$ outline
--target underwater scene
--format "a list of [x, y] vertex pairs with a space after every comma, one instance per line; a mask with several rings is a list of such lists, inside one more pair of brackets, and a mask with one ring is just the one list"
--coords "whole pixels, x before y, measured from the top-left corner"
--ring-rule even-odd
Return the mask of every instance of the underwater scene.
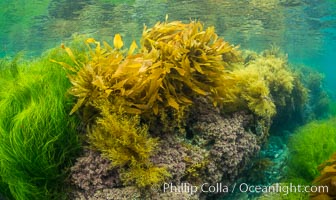
[[0, 200], [210, 200], [321, 200], [336, 199], [336, 0], [69, 0], [0, 0]]

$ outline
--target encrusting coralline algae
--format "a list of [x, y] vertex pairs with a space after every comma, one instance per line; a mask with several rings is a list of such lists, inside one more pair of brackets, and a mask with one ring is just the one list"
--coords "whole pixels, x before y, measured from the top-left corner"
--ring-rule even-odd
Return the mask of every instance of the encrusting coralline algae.
[[[161, 167], [165, 167], [172, 177], [166, 182], [175, 185], [185, 184], [198, 186], [208, 182], [210, 186], [221, 182], [226, 185], [231, 185], [244, 168], [250, 159], [254, 155], [259, 151], [258, 136], [251, 131], [254, 125], [254, 117], [243, 112], [238, 112], [231, 115], [221, 115], [218, 110], [210, 104], [206, 104], [205, 99], [199, 99], [198, 102], [191, 111], [192, 119], [189, 123], [191, 133], [194, 137], [189, 141], [176, 134], [166, 133], [161, 133], [163, 136], [157, 150], [151, 159], [154, 164]], [[127, 198], [141, 196], [140, 191], [132, 186], [123, 186], [117, 175], [118, 168], [110, 168], [109, 161], [103, 158], [97, 153], [90, 151], [85, 153], [84, 157], [79, 158], [76, 164], [72, 169], [72, 182], [78, 189], [74, 194], [77, 199], [109, 199], [107, 196], [113, 193], [115, 198], [110, 199], [119, 199], [123, 197]], [[204, 198], [204, 194], [199, 191], [194, 194], [186, 192], [163, 191], [159, 187], [153, 191], [147, 191], [146, 197], [150, 199], [180, 198], [193, 199], [200, 199]], [[206, 164], [197, 165], [202, 162]]]
[[[73, 192], [91, 198], [104, 195], [106, 191], [115, 190], [114, 194], [122, 192], [121, 197], [130, 197], [127, 191], [137, 190], [140, 198], [153, 199], [171, 198], [172, 195], [181, 195], [188, 199], [202, 199], [208, 196], [221, 195], [221, 192], [169, 192], [164, 190], [166, 185], [174, 185], [185, 184], [191, 187], [202, 185], [208, 190], [213, 185], [230, 185], [235, 182], [250, 161], [259, 151], [261, 146], [267, 139], [272, 117], [276, 117], [278, 110], [293, 112], [288, 107], [299, 106], [305, 103], [305, 98], [298, 100], [292, 97], [292, 91], [296, 91], [298, 98], [305, 96], [305, 88], [293, 83], [300, 82], [289, 68], [285, 57], [277, 54], [273, 51], [255, 56], [246, 61], [237, 48], [217, 36], [213, 27], [203, 29], [202, 23], [193, 21], [188, 24], [176, 21], [169, 23], [165, 21], [149, 29], [145, 28], [141, 40], [140, 52], [136, 53], [137, 45], [133, 42], [128, 51], [122, 49], [123, 42], [119, 33], [114, 36], [114, 48], [105, 42], [101, 43], [92, 38], [88, 38], [85, 43], [89, 48], [88, 56], [78, 55], [68, 47], [61, 45], [73, 62], [69, 64], [53, 60], [67, 69], [72, 86], [69, 92], [78, 99], [71, 112], [80, 114], [82, 121], [87, 124], [86, 134], [90, 148], [101, 153], [102, 157], [110, 160], [110, 165], [104, 170], [99, 170], [89, 178], [89, 183], [94, 183], [91, 188], [79, 184], [83, 178], [78, 178], [78, 168], [72, 168], [72, 181], [78, 190]], [[108, 186], [98, 173], [103, 173], [107, 176], [111, 173], [119, 178], [118, 186]], [[276, 97], [283, 95], [282, 100]]]

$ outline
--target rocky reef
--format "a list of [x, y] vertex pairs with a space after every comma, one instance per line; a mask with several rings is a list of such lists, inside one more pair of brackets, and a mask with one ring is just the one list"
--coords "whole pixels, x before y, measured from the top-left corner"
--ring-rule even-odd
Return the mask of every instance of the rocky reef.
[[[286, 56], [281, 55], [274, 49], [258, 54], [254, 52], [243, 52], [216, 34], [215, 27], [206, 27], [199, 21], [184, 23], [177, 21], [170, 22], [166, 21], [157, 23], [151, 28], [145, 27], [140, 42], [133, 41], [128, 49], [124, 47], [124, 42], [120, 34], [115, 34], [112, 45], [105, 41], [101, 42], [93, 38], [85, 38], [81, 43], [77, 40], [53, 50], [47, 58], [37, 66], [41, 67], [46, 63], [52, 67], [56, 65], [64, 87], [56, 91], [50, 102], [62, 98], [55, 106], [61, 114], [57, 116], [50, 115], [51, 119], [73, 117], [74, 123], [69, 128], [76, 147], [73, 151], [70, 139], [66, 144], [56, 139], [68, 138], [68, 130], [60, 129], [60, 136], [55, 139], [67, 150], [71, 156], [64, 165], [57, 164], [57, 170], [62, 170], [63, 176], [60, 180], [64, 185], [53, 182], [41, 195], [50, 191], [65, 196], [69, 193], [69, 199], [207, 199], [224, 195], [229, 191], [214, 191], [213, 187], [227, 188], [237, 181], [258, 153], [268, 137], [272, 119], [283, 117], [282, 113], [297, 115], [301, 113], [307, 100], [308, 91], [288, 65]], [[26, 133], [25, 125], [18, 123], [13, 134], [0, 134], [4, 143], [10, 147], [12, 135], [20, 138], [21, 143], [29, 143], [21, 135]], [[16, 180], [9, 176], [1, 175], [5, 193], [17, 193], [12, 185]], [[12, 133], [11, 122], [4, 113], [4, 123], [0, 124], [2, 129]], [[10, 104], [12, 95], [3, 90], [2, 106]], [[12, 83], [18, 74], [25, 74], [21, 68], [7, 67], [14, 77]], [[22, 113], [13, 109], [13, 121]], [[55, 127], [46, 127], [47, 133], [54, 134]], [[6, 170], [12, 166], [2, 162], [1, 167]], [[70, 168], [76, 155], [80, 155]], [[43, 99], [36, 92], [37, 100]], [[57, 71], [50, 70], [50, 76]], [[2, 109], [7, 112], [9, 105]], [[26, 96], [18, 91], [18, 96]], [[4, 148], [2, 152], [11, 152]], [[43, 188], [40, 184], [36, 190]], [[30, 179], [29, 173], [25, 176]], [[46, 124], [41, 118], [41, 123]]]
[[[227, 194], [231, 186], [253, 166], [260, 167], [267, 166], [268, 161], [259, 161], [260, 165], [252, 162], [268, 138], [271, 125], [274, 119], [286, 121], [290, 116], [294, 117], [303, 114], [309, 91], [301, 81], [301, 76], [289, 67], [286, 56], [279, 54], [277, 50], [273, 49], [259, 53], [243, 51], [218, 36], [213, 26], [205, 28], [201, 22], [195, 21], [184, 23], [177, 21], [170, 22], [166, 21], [155, 24], [152, 28], [145, 27], [140, 42], [133, 41], [130, 46], [125, 49], [121, 34], [114, 35], [113, 45], [90, 38], [68, 44], [62, 44], [61, 48], [53, 50], [44, 60], [35, 64], [38, 69], [38, 76], [24, 68], [17, 68], [15, 63], [8, 65], [6, 70], [0, 71], [4, 85], [11, 83], [6, 90], [1, 90], [0, 104], [5, 108], [0, 116], [0, 139], [4, 145], [0, 146], [1, 170], [0, 189], [9, 199], [13, 197], [25, 199], [52, 199], [56, 197], [74, 199], [211, 199]], [[37, 174], [33, 177], [29, 170], [23, 170], [16, 164], [21, 155], [36, 159], [36, 165], [40, 164], [34, 155], [41, 151], [45, 157], [44, 169], [51, 165], [56, 169], [43, 174], [38, 170], [30, 170]], [[28, 90], [17, 90], [15, 83], [22, 83]], [[16, 141], [15, 148], [20, 155], [15, 155], [8, 149], [14, 149], [12, 141]], [[35, 169], [34, 165], [27, 160], [26, 169]], [[37, 140], [34, 147], [21, 145]], [[45, 179], [45, 185], [30, 181]], [[27, 185], [22, 187], [14, 184], [19, 180]], [[35, 117], [39, 108], [43, 117]], [[56, 144], [48, 149], [40, 147]], [[47, 125], [43, 133], [41, 124]], [[56, 175], [62, 170], [62, 178]], [[27, 183], [34, 189], [29, 191]], [[55, 110], [49, 111], [52, 104]], [[44, 72], [48, 68], [48, 77]], [[53, 158], [51, 164], [48, 155]], [[45, 141], [46, 133], [50, 136]], [[33, 139], [25, 137], [29, 134]]]
[[[151, 161], [154, 165], [166, 168], [171, 176], [162, 184], [170, 184], [174, 186], [184, 185], [195, 186], [199, 187], [203, 184], [215, 185], [219, 183], [226, 185], [231, 185], [245, 168], [246, 165], [260, 149], [260, 144], [259, 139], [268, 132], [266, 130], [255, 133], [258, 122], [254, 116], [245, 112], [238, 112], [227, 115], [221, 114], [219, 109], [206, 102], [205, 98], [200, 98], [195, 101], [195, 105], [191, 109], [186, 134], [161, 133], [160, 142], [156, 151], [151, 157]], [[77, 160], [75, 166], [71, 168], [71, 181], [77, 190], [74, 194], [76, 199], [120, 199], [125, 198], [140, 199], [145, 197], [149, 199], [205, 199], [210, 195], [203, 193], [199, 190], [194, 193], [187, 191], [179, 191], [169, 190], [162, 185], [153, 186], [145, 191], [136, 188], [130, 185], [123, 185], [118, 175], [119, 168], [112, 168], [109, 160], [102, 158], [99, 153], [90, 150]], [[211, 193], [212, 196], [224, 194]]]
[[[272, 120], [278, 112], [293, 112], [293, 106], [297, 107], [296, 112], [306, 101], [306, 90], [290, 69], [285, 56], [279, 54], [275, 48], [259, 54], [248, 52], [242, 55], [237, 48], [217, 36], [213, 27], [204, 28], [200, 22], [193, 21], [188, 24], [176, 21], [170, 23], [166, 21], [148, 29], [145, 27], [139, 48], [134, 40], [128, 50], [123, 50], [123, 41], [119, 33], [114, 36], [113, 47], [106, 42], [101, 43], [92, 38], [85, 39], [90, 53], [86, 57], [62, 45], [72, 61], [70, 64], [53, 60], [67, 69], [72, 87], [69, 92], [78, 99], [70, 114], [79, 113], [87, 128], [85, 132], [89, 148], [71, 169], [71, 182], [74, 188], [74, 199], [205, 199], [226, 194], [220, 191], [204, 192], [215, 185], [231, 186], [246, 169], [267, 139]], [[296, 97], [291, 94], [296, 91]]]

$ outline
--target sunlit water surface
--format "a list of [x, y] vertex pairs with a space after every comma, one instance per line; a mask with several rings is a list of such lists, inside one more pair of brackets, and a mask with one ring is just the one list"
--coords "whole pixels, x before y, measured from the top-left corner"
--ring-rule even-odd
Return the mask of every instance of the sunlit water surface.
[[326, 82], [331, 91], [336, 90], [336, 4], [336, 0], [178, 0], [48, 0], [0, 0], [0, 57], [12, 56], [19, 52], [23, 51], [26, 56], [38, 56], [45, 50], [59, 45], [63, 42], [70, 41], [73, 36], [84, 34], [97, 39], [111, 41], [112, 36], [116, 33], [120, 33], [128, 42], [134, 39], [139, 41], [144, 25], [151, 27], [158, 21], [163, 21], [168, 13], [169, 21], [178, 20], [186, 22], [195, 19], [202, 21], [207, 26], [215, 26], [217, 33], [231, 43], [237, 45], [244, 49], [249, 49], [260, 51], [275, 45], [288, 54], [290, 62], [296, 64], [303, 64], [313, 67], [326, 74]]

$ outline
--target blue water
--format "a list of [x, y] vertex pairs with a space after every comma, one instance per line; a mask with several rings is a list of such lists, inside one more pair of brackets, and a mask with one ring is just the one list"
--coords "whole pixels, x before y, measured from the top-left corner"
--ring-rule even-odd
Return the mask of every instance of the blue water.
[[336, 53], [336, 1], [332, 0], [200, 0], [157, 0], [153, 1], [145, 0], [65, 0], [0, 0], [0, 57], [11, 56], [23, 50], [27, 56], [37, 56], [47, 49], [57, 46], [62, 42], [70, 40], [74, 34], [84, 34], [109, 41], [114, 33], [121, 33], [123, 37], [130, 40], [140, 38], [144, 23], [150, 27], [158, 21], [163, 21], [167, 13], [170, 20], [181, 20], [187, 22], [191, 19], [201, 20], [207, 26], [215, 25], [217, 33], [233, 44], [239, 45], [244, 49], [249, 49], [260, 51], [273, 45], [279, 46], [288, 56], [291, 63], [307, 65], [313, 67], [326, 74], [326, 83], [332, 91], [336, 89], [335, 73]]
[[169, 20], [180, 20], [199, 19], [207, 25], [215, 25], [218, 32], [232, 42], [240, 45], [244, 48], [249, 48], [261, 50], [271, 43], [278, 44], [286, 50], [293, 50], [292, 54], [308, 57], [310, 51], [324, 51], [323, 43], [335, 42], [335, 3], [331, 1], [303, 1], [296, 4], [284, 3], [266, 5], [254, 3], [258, 1], [248, 1], [244, 0], [236, 1], [131, 1], [127, 3], [107, 3], [117, 1], [45, 1], [31, 1], [8, 1], [2, 0], [1, 11], [1, 30], [4, 30], [1, 35], [3, 46], [1, 50], [2, 55], [24, 49], [39, 52], [38, 44], [55, 42], [66, 39], [74, 33], [90, 33], [99, 32], [100, 37], [111, 35], [115, 32], [121, 32], [132, 38], [142, 32], [142, 25], [152, 26], [156, 21], [164, 19], [165, 14], [169, 14]]

